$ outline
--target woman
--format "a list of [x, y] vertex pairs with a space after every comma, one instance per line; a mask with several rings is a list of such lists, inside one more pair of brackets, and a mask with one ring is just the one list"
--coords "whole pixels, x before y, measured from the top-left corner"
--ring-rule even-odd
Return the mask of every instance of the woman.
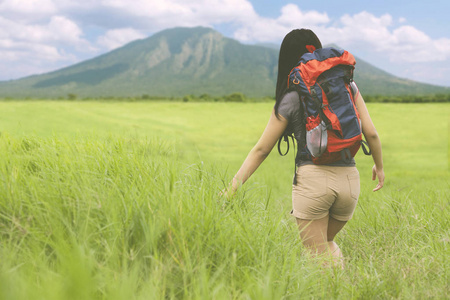
[[[293, 185], [292, 199], [293, 203], [293, 209], [291, 213], [296, 218], [302, 242], [315, 255], [330, 253], [335, 263], [343, 267], [342, 253], [339, 247], [334, 241], [335, 236], [352, 216], [360, 192], [359, 183], [359, 174], [355, 166], [354, 160], [339, 161], [328, 165], [315, 165], [306, 157], [296, 162], [297, 166], [297, 183]], [[311, 30], [303, 29], [296, 29], [287, 34], [282, 43], [279, 56], [277, 85], [276, 90], [276, 103], [266, 127], [260, 139], [250, 152], [230, 184], [226, 192], [228, 196], [233, 195], [240, 185], [246, 182], [269, 154], [276, 143], [286, 130], [294, 132], [296, 138], [300, 139], [305, 130], [304, 125], [299, 117], [302, 113], [297, 92], [287, 90], [287, 82], [289, 73], [296, 65], [303, 54], [322, 47], [321, 43], [317, 37]], [[382, 189], [385, 178], [383, 168], [381, 143], [362, 96], [357, 91], [356, 98], [356, 105], [361, 121], [362, 130], [371, 150], [374, 162], [372, 180], [378, 179], [378, 184], [372, 191]]]

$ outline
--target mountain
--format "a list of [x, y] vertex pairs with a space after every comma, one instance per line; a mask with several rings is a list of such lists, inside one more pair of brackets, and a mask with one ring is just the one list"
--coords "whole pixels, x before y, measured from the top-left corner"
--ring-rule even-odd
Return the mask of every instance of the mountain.
[[[278, 50], [273, 47], [257, 45], [245, 45], [224, 36], [210, 28], [196, 27], [198, 28], [175, 28], [162, 31], [146, 39], [137, 40], [103, 55], [56, 71], [40, 75], [35, 75], [16, 80], [0, 82], [0, 97], [54, 97], [65, 96], [70, 93], [85, 97], [112, 96], [140, 96], [144, 94], [155, 96], [181, 96], [189, 94], [202, 95], [200, 94], [223, 95], [240, 92], [253, 97], [274, 95], [277, 70]], [[450, 92], [450, 88], [439, 87], [399, 78], [379, 69], [356, 57], [357, 69], [354, 78], [363, 94], [378, 94], [383, 95], [445, 93]]]

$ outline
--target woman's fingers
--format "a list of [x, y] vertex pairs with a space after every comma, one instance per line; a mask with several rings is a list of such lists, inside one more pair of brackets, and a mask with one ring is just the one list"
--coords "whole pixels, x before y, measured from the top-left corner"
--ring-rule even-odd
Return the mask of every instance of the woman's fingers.
[[373, 189], [374, 192], [380, 190], [383, 186], [383, 184], [382, 183], [378, 183], [376, 187], [376, 188]]
[[384, 171], [382, 170], [377, 170], [376, 166], [374, 164], [372, 171], [372, 180], [375, 180], [378, 176], [378, 182], [377, 186], [373, 189], [374, 192], [379, 190], [383, 187], [384, 183]]
[[372, 180], [375, 180], [376, 177], [378, 177], [378, 182], [377, 186], [373, 189], [374, 192], [379, 190], [383, 187], [384, 183], [385, 175], [383, 170], [377, 170], [375, 165], [373, 168], [373, 171]]

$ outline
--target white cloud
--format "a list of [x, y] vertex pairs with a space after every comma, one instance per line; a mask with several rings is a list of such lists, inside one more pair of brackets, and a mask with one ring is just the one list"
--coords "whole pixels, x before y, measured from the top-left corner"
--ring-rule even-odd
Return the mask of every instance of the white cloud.
[[325, 44], [330, 43], [335, 43], [345, 48], [363, 49], [366, 52], [383, 54], [392, 62], [421, 62], [442, 61], [450, 59], [449, 40], [445, 38], [438, 40], [433, 40], [423, 32], [409, 25], [403, 25], [394, 29], [393, 17], [387, 14], [377, 17], [367, 12], [362, 12], [351, 16], [346, 14], [340, 18], [340, 22], [329, 26], [321, 26], [317, 28], [316, 32]]
[[450, 39], [448, 38], [443, 38], [433, 41], [433, 43], [436, 48], [441, 53], [447, 53], [447, 55], [450, 55]]
[[129, 42], [146, 37], [147, 36], [138, 31], [131, 28], [124, 28], [120, 29], [116, 29], [107, 31], [106, 34], [98, 38], [98, 44], [110, 50], [117, 48], [124, 45]]
[[29, 42], [50, 44], [55, 43], [61, 43], [79, 47], [85, 47], [90, 44], [88, 41], [82, 38], [83, 33], [79, 26], [69, 19], [63, 16], [52, 16], [48, 23], [43, 25], [37, 24], [27, 24], [0, 17], [0, 37], [13, 39], [17, 41], [25, 41]]
[[30, 21], [31, 20], [36, 20], [41, 18], [52, 14], [57, 13], [57, 8], [52, 0], [3, 0], [0, 4], [0, 12], [1, 14], [17, 20], [17, 19]]
[[375, 47], [378, 51], [384, 49], [386, 44], [390, 44], [392, 38], [388, 28], [392, 22], [392, 18], [388, 15], [384, 15], [378, 18], [367, 12], [362, 12], [352, 16], [348, 15], [345, 15], [340, 18], [339, 22], [330, 26], [325, 26], [318, 28], [318, 35], [322, 40], [324, 44], [331, 43], [335, 43], [343, 46], [355, 44], [369, 44], [371, 48]]
[[[83, 38], [83, 31], [76, 23], [64, 16], [56, 15], [49, 18], [46, 23], [38, 22], [36, 23], [32, 22], [28, 23], [22, 20], [8, 19], [0, 16], [0, 69], [4, 70], [1, 79], [8, 79], [32, 74], [31, 72], [36, 73], [36, 70], [41, 70], [39, 73], [57, 68], [68, 63], [73, 63], [78, 61], [76, 52], [84, 52], [95, 51], [90, 42]], [[21, 71], [25, 73], [20, 74]]]
[[5, 62], [6, 61], [10, 62], [14, 61], [21, 62], [25, 61], [48, 62], [52, 63], [62, 61], [73, 60], [74, 56], [72, 55], [68, 55], [61, 50], [56, 47], [48, 45], [22, 41], [16, 41], [9, 39], [0, 39], [0, 62]]
[[276, 20], [281, 24], [288, 26], [291, 28], [296, 27], [312, 27], [317, 25], [329, 23], [330, 19], [326, 13], [321, 13], [314, 11], [302, 12], [297, 5], [289, 4], [282, 7], [281, 12], [281, 16]]
[[[246, 0], [193, 0], [189, 1], [173, 0], [167, 0], [163, 1], [157, 0], [137, 0], [133, 1], [131, 6], [129, 1], [125, 0], [105, 0], [101, 1], [102, 7], [128, 20], [133, 28], [150, 31], [155, 32], [170, 27], [185, 26], [183, 27], [206, 26], [211, 27], [218, 24], [236, 22], [245, 18], [256, 14], [250, 2]], [[98, 21], [104, 22], [103, 19]]]
[[297, 5], [289, 4], [282, 7], [280, 16], [275, 19], [264, 18], [255, 14], [250, 18], [243, 18], [240, 22], [240, 28], [234, 33], [234, 37], [239, 40], [247, 42], [253, 41], [256, 42], [260, 42], [279, 41], [290, 31], [295, 28], [313, 28], [331, 22], [327, 14], [314, 11], [304, 12], [299, 9]]
[[392, 33], [395, 38], [397, 43], [399, 44], [403, 44], [420, 45], [428, 44], [431, 40], [426, 34], [418, 30], [411, 26], [401, 26], [393, 31], [393, 33]]
[[81, 37], [83, 33], [81, 29], [72, 21], [63, 16], [55, 16], [51, 18], [51, 19], [46, 29], [47, 29], [51, 39], [56, 40], [62, 41], [66, 41], [75, 45], [81, 42]]
[[77, 61], [76, 57], [72, 54], [63, 52], [65, 51], [53, 46], [31, 42], [21, 41], [16, 41], [9, 39], [0, 39], [0, 68], [7, 77], [1, 79], [8, 79], [21, 77], [33, 74], [51, 71], [62, 66], [61, 64], [71, 64]]

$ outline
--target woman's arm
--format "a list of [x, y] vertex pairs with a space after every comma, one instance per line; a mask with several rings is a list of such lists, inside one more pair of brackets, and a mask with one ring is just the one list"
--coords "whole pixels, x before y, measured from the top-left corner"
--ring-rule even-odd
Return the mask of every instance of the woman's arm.
[[282, 116], [277, 117], [273, 109], [268, 123], [262, 135], [259, 140], [250, 152], [240, 168], [230, 183], [227, 193], [229, 196], [235, 193], [239, 186], [246, 182], [248, 178], [252, 175], [270, 153], [272, 149], [285, 130], [289, 122]]
[[362, 125], [362, 129], [364, 136], [367, 141], [372, 152], [372, 156], [375, 164], [372, 170], [372, 180], [375, 180], [378, 176], [378, 182], [377, 186], [372, 191], [377, 191], [383, 187], [385, 177], [383, 167], [382, 153], [381, 142], [375, 127], [371, 119], [368, 111], [364, 101], [360, 93], [357, 93], [356, 104], [361, 120]]

